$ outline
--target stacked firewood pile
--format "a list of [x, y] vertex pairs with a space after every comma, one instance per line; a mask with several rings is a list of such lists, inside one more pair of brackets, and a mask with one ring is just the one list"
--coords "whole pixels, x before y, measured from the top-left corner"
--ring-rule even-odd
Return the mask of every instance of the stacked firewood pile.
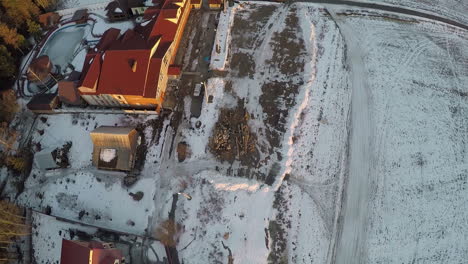
[[211, 150], [220, 160], [233, 161], [237, 158], [239, 159], [255, 150], [255, 143], [256, 137], [250, 130], [248, 123], [250, 116], [248, 112], [243, 108], [238, 107], [234, 109], [225, 109], [221, 110], [220, 116], [216, 125], [215, 126], [213, 135], [210, 140], [210, 146]]

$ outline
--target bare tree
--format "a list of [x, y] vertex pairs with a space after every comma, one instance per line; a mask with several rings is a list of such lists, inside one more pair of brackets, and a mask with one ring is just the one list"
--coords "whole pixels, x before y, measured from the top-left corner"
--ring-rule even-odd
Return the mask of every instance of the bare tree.
[[182, 230], [182, 226], [178, 223], [177, 224], [174, 220], [168, 219], [164, 221], [156, 228], [155, 234], [156, 238], [161, 241], [160, 242], [166, 246], [173, 247], [177, 245], [178, 239], [180, 235]]
[[22, 214], [22, 210], [15, 205], [9, 202], [4, 200], [0, 200], [0, 263], [9, 263], [17, 258], [17, 253], [11, 251], [12, 247], [11, 246], [15, 243], [15, 239], [21, 236], [29, 235], [28, 231], [28, 227], [25, 223], [25, 218]]

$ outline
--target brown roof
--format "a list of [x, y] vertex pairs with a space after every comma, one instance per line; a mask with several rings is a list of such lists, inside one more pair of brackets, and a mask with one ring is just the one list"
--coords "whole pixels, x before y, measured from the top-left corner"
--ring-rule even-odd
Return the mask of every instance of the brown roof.
[[43, 55], [34, 59], [30, 64], [28, 68], [27, 75], [28, 80], [35, 81], [41, 81], [48, 77], [50, 72], [51, 72], [53, 66], [51, 61], [47, 55]]
[[71, 21], [75, 21], [82, 20], [88, 18], [88, 10], [86, 9], [80, 9], [76, 11], [75, 12], [71, 20]]
[[[93, 142], [93, 158], [92, 158], [94, 166], [103, 169], [110, 169], [123, 170], [127, 171], [131, 170], [134, 163], [138, 135], [136, 131], [133, 127], [122, 127], [102, 126], [89, 133]], [[110, 161], [103, 161], [101, 158], [101, 152], [107, 149], [115, 150], [115, 157]]]
[[54, 109], [58, 104], [57, 95], [55, 94], [40, 94], [33, 96], [31, 100], [29, 101], [27, 105], [28, 109], [35, 111], [41, 111], [39, 110], [48, 111]]
[[108, 49], [118, 38], [120, 34], [121, 30], [119, 29], [113, 28], [111, 28], [105, 31], [97, 45], [95, 47], [97, 50], [97, 52], [103, 51]]
[[77, 89], [76, 83], [72, 81], [62, 81], [58, 82], [58, 94], [61, 101], [66, 103], [69, 104], [77, 105], [81, 103], [80, 96]]

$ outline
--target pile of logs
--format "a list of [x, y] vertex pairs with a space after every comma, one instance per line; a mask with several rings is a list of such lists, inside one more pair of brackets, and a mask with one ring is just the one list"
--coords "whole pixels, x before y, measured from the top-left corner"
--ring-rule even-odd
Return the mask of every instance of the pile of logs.
[[226, 110], [222, 111], [218, 123], [216, 124], [212, 140], [212, 148], [219, 154], [228, 152], [239, 157], [248, 153], [252, 152], [255, 148], [254, 138], [252, 136], [247, 123], [251, 116], [245, 110], [241, 111], [235, 110]]

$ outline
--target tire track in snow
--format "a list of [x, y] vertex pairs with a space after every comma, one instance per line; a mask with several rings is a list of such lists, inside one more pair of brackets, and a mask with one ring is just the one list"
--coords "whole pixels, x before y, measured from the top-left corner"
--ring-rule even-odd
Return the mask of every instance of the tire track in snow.
[[369, 111], [370, 105], [370, 92], [366, 82], [367, 78], [363, 60], [363, 56], [359, 42], [355, 38], [356, 33], [329, 8], [328, 10], [335, 21], [344, 39], [347, 46], [347, 63], [349, 63], [351, 83], [352, 83], [351, 106], [351, 119], [349, 143], [349, 172], [346, 186], [344, 188], [344, 197], [341, 214], [342, 216], [342, 229], [335, 246], [335, 251], [332, 257], [335, 263], [362, 263], [365, 255], [365, 245], [368, 216], [369, 201], [372, 185], [370, 174], [372, 167], [371, 147], [372, 141], [372, 125], [371, 116]]

